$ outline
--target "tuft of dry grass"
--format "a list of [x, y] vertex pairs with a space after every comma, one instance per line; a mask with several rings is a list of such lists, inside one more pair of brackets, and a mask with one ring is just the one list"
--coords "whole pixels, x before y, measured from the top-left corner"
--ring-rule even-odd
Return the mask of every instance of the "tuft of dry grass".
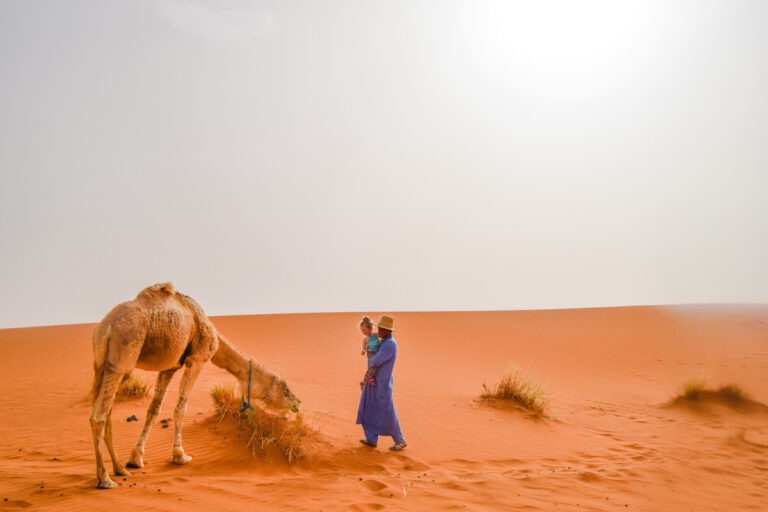
[[676, 398], [685, 400], [692, 401], [717, 397], [726, 402], [735, 404], [744, 403], [752, 400], [739, 386], [732, 384], [721, 386], [716, 389], [714, 388], [708, 389], [706, 378], [700, 376], [696, 376], [688, 379], [683, 386], [682, 393]]
[[209, 393], [218, 417], [221, 422], [231, 411], [233, 406], [233, 402], [236, 402], [235, 385], [224, 385], [214, 384], [210, 389]]
[[701, 391], [705, 390], [707, 382], [705, 377], [701, 376], [695, 376], [690, 378], [684, 383], [683, 388], [683, 396], [689, 399], [695, 399]]
[[739, 405], [749, 403], [755, 403], [751, 397], [739, 386], [731, 384], [720, 387], [717, 392], [726, 402]]
[[684, 383], [681, 393], [665, 404], [672, 407], [683, 406], [697, 410], [703, 410], [708, 404], [719, 404], [727, 406], [733, 409], [748, 410], [759, 410], [768, 411], [768, 407], [761, 403], [754, 400], [740, 387], [734, 384], [724, 385], [717, 388], [707, 388], [707, 383], [704, 377], [697, 376], [689, 379]]
[[150, 385], [132, 372], [126, 379], [121, 382], [116, 397], [117, 402], [140, 399], [149, 395]]
[[217, 385], [212, 386], [209, 393], [220, 422], [230, 418], [238, 428], [246, 433], [248, 439], [246, 444], [254, 457], [264, 456], [271, 450], [277, 450], [290, 465], [306, 457], [305, 440], [309, 431], [303, 422], [303, 417], [301, 413], [296, 414], [293, 419], [287, 419], [279, 415], [273, 414], [253, 405], [241, 413], [239, 412], [242, 406], [241, 398], [237, 396], [233, 385]]
[[544, 415], [547, 404], [547, 396], [543, 386], [537, 383], [525, 372], [518, 368], [512, 368], [508, 374], [501, 379], [502, 380], [492, 387], [483, 382], [483, 392], [481, 397], [485, 399], [490, 399], [510, 401], [528, 411], [538, 417]]

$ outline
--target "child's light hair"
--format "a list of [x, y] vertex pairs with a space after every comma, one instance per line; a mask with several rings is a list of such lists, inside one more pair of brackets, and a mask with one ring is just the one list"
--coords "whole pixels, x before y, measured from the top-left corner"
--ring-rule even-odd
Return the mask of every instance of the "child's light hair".
[[361, 321], [359, 325], [362, 326], [374, 327], [372, 321], [368, 316], [364, 316]]

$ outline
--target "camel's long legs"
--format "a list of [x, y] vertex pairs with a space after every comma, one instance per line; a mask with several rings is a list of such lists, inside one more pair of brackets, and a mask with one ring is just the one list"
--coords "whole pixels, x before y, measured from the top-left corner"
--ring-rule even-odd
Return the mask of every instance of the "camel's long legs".
[[199, 362], [192, 364], [185, 369], [180, 385], [179, 399], [174, 411], [175, 433], [172, 455], [172, 462], [176, 464], [185, 464], [191, 461], [193, 458], [185, 454], [182, 445], [182, 439], [181, 437], [183, 421], [190, 392], [203, 367], [203, 363]]
[[122, 376], [111, 372], [105, 369], [103, 375], [101, 388], [94, 405], [90, 418], [90, 422], [94, 444], [96, 459], [96, 466], [98, 482], [98, 487], [104, 489], [117, 487], [118, 485], [110, 479], [105, 468], [101, 450], [101, 446], [104, 439], [105, 429], [108, 415], [111, 411], [115, 396], [118, 389], [120, 380]]
[[104, 440], [111, 458], [113, 467], [113, 473], [118, 476], [129, 476], [131, 475], [120, 462], [113, 445], [112, 430], [112, 424], [111, 420], [112, 410], [110, 409], [106, 416], [105, 435]]
[[157, 377], [152, 401], [148, 408], [146, 417], [143, 429], [131, 453], [127, 466], [134, 468], [139, 468], [144, 466], [143, 459], [145, 444], [152, 426], [158, 415], [165, 397], [170, 382], [177, 369], [171, 369], [165, 371], [159, 372]]

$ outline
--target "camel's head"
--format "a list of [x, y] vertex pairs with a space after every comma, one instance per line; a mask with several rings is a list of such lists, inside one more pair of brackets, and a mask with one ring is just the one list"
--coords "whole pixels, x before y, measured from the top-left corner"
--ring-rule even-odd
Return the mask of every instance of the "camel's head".
[[276, 374], [268, 377], [269, 381], [264, 389], [263, 398], [264, 402], [271, 406], [284, 410], [288, 409], [295, 413], [300, 411], [301, 400], [291, 391], [286, 383], [280, 376]]

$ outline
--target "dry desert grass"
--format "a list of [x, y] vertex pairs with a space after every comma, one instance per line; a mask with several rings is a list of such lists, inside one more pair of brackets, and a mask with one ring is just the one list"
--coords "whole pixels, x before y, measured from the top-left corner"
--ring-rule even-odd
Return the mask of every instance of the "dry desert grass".
[[732, 409], [745, 411], [756, 410], [768, 411], [768, 406], [754, 400], [740, 386], [733, 384], [724, 385], [717, 387], [708, 388], [706, 377], [696, 376], [688, 379], [683, 385], [681, 393], [672, 399], [667, 405], [673, 407], [686, 407], [691, 409], [703, 411], [712, 405], [722, 405]]
[[541, 417], [545, 415], [547, 404], [547, 396], [543, 386], [534, 381], [532, 377], [524, 371], [518, 368], [512, 368], [498, 383], [492, 386], [483, 382], [483, 389], [482, 398], [488, 400], [499, 400], [512, 403], [531, 413], [534, 417]]
[[289, 464], [294, 463], [304, 458], [306, 454], [305, 445], [308, 430], [303, 421], [302, 413], [297, 413], [293, 419], [274, 414], [252, 405], [241, 413], [242, 404], [240, 398], [236, 394], [234, 385], [213, 385], [209, 393], [220, 422], [227, 420], [232, 421], [236, 426], [238, 430], [244, 431], [247, 437], [246, 445], [254, 457], [263, 457], [271, 451], [277, 451]]
[[151, 386], [135, 374], [131, 373], [121, 383], [116, 396], [116, 402], [140, 399], [148, 396]]

